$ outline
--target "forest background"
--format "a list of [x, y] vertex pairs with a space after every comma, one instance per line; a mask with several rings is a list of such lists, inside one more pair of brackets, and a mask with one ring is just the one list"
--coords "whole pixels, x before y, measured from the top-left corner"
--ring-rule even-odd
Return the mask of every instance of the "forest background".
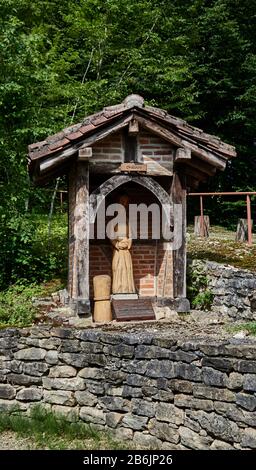
[[[236, 146], [239, 157], [228, 164], [227, 169], [201, 188], [208, 190], [255, 190], [256, 142], [256, 0], [61, 0], [0, 0], [0, 285], [4, 297], [0, 298], [0, 315], [5, 322], [6, 310], [4, 303], [13, 303], [13, 293], [24, 292], [24, 285], [30, 294], [30, 286], [57, 276], [66, 279], [66, 212], [61, 210], [56, 201], [55, 214], [49, 226], [49, 213], [55, 182], [46, 188], [36, 188], [29, 180], [27, 170], [27, 146], [76, 122], [106, 106], [121, 102], [128, 94], [137, 93], [143, 96], [147, 104], [166, 109], [169, 113], [180, 117]], [[244, 203], [209, 198], [207, 210], [213, 222], [232, 227], [245, 210]], [[29, 314], [25, 301], [17, 318]], [[197, 210], [195, 198], [191, 198], [189, 214]], [[65, 189], [67, 183], [62, 178], [59, 188]]]

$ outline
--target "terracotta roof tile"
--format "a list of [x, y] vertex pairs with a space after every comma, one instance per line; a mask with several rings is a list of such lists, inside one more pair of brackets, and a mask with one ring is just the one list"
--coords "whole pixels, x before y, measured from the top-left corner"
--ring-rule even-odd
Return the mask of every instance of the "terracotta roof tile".
[[185, 121], [174, 116], [168, 114], [166, 110], [149, 106], [145, 106], [143, 98], [138, 95], [129, 95], [122, 103], [112, 106], [105, 107], [103, 110], [85, 118], [82, 122], [68, 127], [40, 142], [29, 145], [29, 156], [30, 160], [36, 160], [47, 156], [56, 153], [63, 148], [70, 146], [70, 142], [81, 140], [87, 136], [87, 134], [91, 134], [99, 128], [104, 128], [109, 123], [115, 122], [116, 119], [124, 114], [133, 113], [144, 116], [147, 119], [151, 119], [168, 129], [174, 134], [188, 142], [199, 146], [204, 149], [214, 153], [221, 158], [227, 159], [231, 156], [235, 156], [235, 149], [230, 145], [223, 142], [217, 137], [206, 133], [201, 129], [192, 126]]
[[91, 131], [95, 129], [95, 126], [94, 125], [90, 123], [91, 124], [84, 125], [81, 127], [80, 127], [79, 131], [83, 134], [84, 134]]
[[72, 141], [75, 140], [76, 140], [82, 137], [83, 135], [83, 133], [79, 131], [71, 132], [67, 134], [66, 133], [66, 138]]
[[31, 144], [28, 146], [29, 150], [33, 151], [33, 150], [43, 147], [45, 144], [46, 146], [48, 142], [45, 140], [43, 141], [42, 141], [35, 143]]
[[104, 114], [101, 113], [101, 114], [92, 119], [91, 122], [96, 126], [101, 124], [107, 121], [107, 119], [104, 115]]
[[65, 138], [64, 139], [57, 141], [49, 145], [49, 149], [51, 150], [55, 150], [59, 148], [61, 148], [66, 145], [70, 143], [69, 139]]
[[47, 140], [48, 143], [54, 143], [64, 138], [65, 134], [64, 135], [64, 131], [61, 131], [57, 133], [48, 137]]

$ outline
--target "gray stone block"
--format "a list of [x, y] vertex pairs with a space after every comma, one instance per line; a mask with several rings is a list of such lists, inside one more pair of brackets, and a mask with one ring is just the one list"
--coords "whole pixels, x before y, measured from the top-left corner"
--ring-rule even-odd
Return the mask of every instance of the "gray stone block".
[[155, 415], [155, 406], [154, 402], [148, 401], [144, 399], [137, 399], [133, 398], [131, 401], [131, 409], [132, 413], [136, 415], [140, 415], [148, 417], [154, 417]]
[[157, 420], [161, 421], [165, 421], [176, 425], [180, 425], [184, 423], [184, 411], [179, 408], [178, 408], [172, 404], [166, 403], [157, 403], [156, 406], [156, 413], [155, 415]]
[[53, 350], [46, 352], [45, 360], [46, 362], [47, 363], [51, 365], [54, 365], [58, 363], [58, 352]]
[[46, 363], [42, 362], [24, 362], [23, 365], [23, 372], [26, 374], [34, 376], [40, 377], [44, 374], [49, 370], [49, 366]]
[[177, 339], [175, 338], [164, 337], [158, 336], [160, 337], [153, 337], [153, 344], [162, 348], [170, 349], [175, 347], [177, 343]]
[[79, 371], [78, 376], [87, 379], [87, 378], [97, 380], [101, 380], [105, 378], [105, 374], [104, 373], [105, 371], [99, 368], [86, 367]]
[[234, 447], [230, 444], [224, 441], [216, 440], [214, 440], [211, 445], [210, 448], [212, 450], [234, 450]]
[[242, 439], [241, 443], [243, 447], [248, 447], [254, 449], [256, 449], [256, 429], [250, 428], [246, 428], [245, 430], [244, 428], [242, 435]]
[[81, 342], [81, 351], [82, 351], [87, 354], [95, 354], [102, 353], [104, 348], [103, 344], [99, 343], [85, 342]]
[[[76, 391], [75, 394], [75, 398], [80, 406], [93, 406], [97, 404], [97, 402], [98, 398], [94, 395], [86, 390], [82, 390], [84, 391]], [[65, 393], [67, 393], [66, 391]], [[71, 393], [70, 391], [69, 393]]]
[[239, 372], [243, 373], [256, 374], [256, 361], [245, 360], [241, 360], [236, 363], [236, 370]]
[[61, 343], [61, 339], [56, 337], [52, 337], [54, 338], [44, 338], [39, 340], [39, 344], [40, 348], [42, 348], [48, 350], [54, 350], [58, 349]]
[[95, 382], [87, 380], [83, 382], [86, 384], [86, 389], [91, 393], [97, 395], [103, 395], [105, 392], [105, 384], [100, 382]]
[[246, 374], [244, 377], [244, 385], [243, 387], [245, 391], [249, 391], [256, 392], [256, 375]]
[[123, 399], [124, 398], [116, 397], [109, 397], [105, 396], [100, 399], [100, 404], [101, 404], [106, 408], [111, 411], [117, 411], [124, 412], [129, 411], [129, 405], [128, 401]]
[[0, 384], [0, 398], [2, 399], [6, 399], [11, 400], [15, 397], [16, 393], [16, 392], [15, 388], [8, 384]]
[[111, 428], [117, 428], [117, 426], [119, 426], [122, 420], [125, 415], [120, 413], [114, 412], [110, 412], [106, 414], [106, 425]]
[[14, 354], [15, 359], [19, 360], [30, 361], [39, 361], [44, 359], [46, 355], [46, 350], [39, 348], [32, 347], [32, 348], [23, 349], [19, 351]]
[[131, 441], [133, 438], [134, 433], [133, 433], [132, 429], [121, 427], [111, 431], [116, 441], [117, 440], [118, 442], [127, 441]]
[[139, 448], [150, 450], [156, 450], [160, 449], [162, 444], [161, 440], [156, 437], [144, 432], [140, 432], [136, 431], [134, 434], [133, 441]]
[[84, 407], [81, 407], [79, 415], [82, 420], [88, 423], [93, 424], [105, 424], [106, 420], [105, 414], [103, 410], [98, 409], [94, 407], [86, 406], [82, 406]]
[[238, 390], [242, 388], [244, 379], [243, 375], [240, 374], [235, 372], [232, 372], [229, 376], [226, 381], [226, 385], [228, 389], [234, 390]]
[[127, 385], [124, 385], [123, 390], [123, 397], [142, 397], [142, 392], [141, 388], [132, 387]]
[[[74, 393], [70, 391], [58, 390], [45, 390], [44, 393], [44, 401], [47, 403], [69, 406], [74, 406], [76, 402], [75, 398], [74, 397]], [[83, 393], [81, 392], [76, 392], [79, 393]]]
[[227, 375], [214, 369], [206, 367], [204, 367], [202, 371], [202, 381], [207, 385], [218, 387], [223, 387], [226, 385], [227, 379]]
[[201, 381], [201, 370], [196, 366], [192, 364], [176, 363], [178, 364], [174, 364], [174, 373], [173, 377], [183, 378], [187, 380], [194, 381], [196, 382]]
[[106, 395], [113, 396], [122, 396], [123, 394], [124, 387], [123, 386], [119, 387], [116, 387], [111, 384], [105, 384], [105, 391]]
[[180, 394], [178, 394], [174, 396], [174, 405], [178, 407], [184, 408], [199, 409], [207, 411], [212, 411], [213, 409], [213, 402], [210, 400], [195, 398], [192, 396]]
[[[236, 423], [226, 418], [215, 413], [207, 413], [203, 411], [197, 411], [197, 418], [202, 428], [206, 430], [212, 436], [221, 440], [232, 442], [240, 442], [241, 432], [239, 428]], [[229, 406], [231, 404], [225, 404]]]
[[45, 389], [67, 390], [73, 391], [84, 390], [85, 388], [84, 380], [79, 377], [73, 378], [52, 378], [44, 377], [43, 380], [43, 385]]
[[49, 377], [52, 378], [68, 378], [75, 377], [77, 373], [77, 371], [74, 367], [65, 365], [59, 365], [61, 366], [57, 366], [51, 367], [49, 374]]
[[122, 384], [125, 380], [127, 376], [128, 375], [124, 372], [119, 370], [113, 370], [107, 369], [107, 364], [104, 370], [104, 372], [106, 381], [110, 382], [114, 382], [117, 385]]
[[252, 395], [240, 393], [236, 395], [236, 403], [240, 406], [246, 409], [246, 410], [253, 411], [256, 409], [256, 397]]
[[195, 384], [192, 382], [184, 380], [174, 379], [172, 379], [168, 381], [168, 385], [171, 390], [175, 392], [179, 392], [183, 393], [192, 394], [194, 388], [196, 384]]
[[229, 373], [234, 369], [234, 360], [230, 359], [221, 358], [211, 357], [205, 357], [203, 358], [202, 359], [202, 366], [210, 367], [215, 369]]
[[43, 395], [43, 390], [38, 388], [33, 387], [29, 388], [26, 388], [19, 390], [16, 396], [16, 399], [20, 401], [39, 401], [42, 399]]
[[123, 344], [120, 344], [116, 345], [105, 345], [103, 349], [103, 351], [105, 354], [109, 354], [111, 356], [115, 356], [121, 358], [133, 358], [134, 354], [134, 347], [129, 345]]
[[179, 430], [174, 429], [164, 422], [158, 421], [155, 419], [151, 419], [149, 423], [148, 428], [150, 433], [158, 438], [162, 441], [166, 441], [171, 442], [175, 444], [178, 444], [180, 437], [178, 431]]
[[141, 430], [145, 429], [148, 421], [148, 418], [146, 417], [135, 415], [134, 415], [131, 413], [127, 413], [124, 417], [122, 421], [122, 425], [125, 427], [127, 427], [133, 430]]
[[145, 362], [147, 361], [139, 360], [128, 360], [130, 361], [123, 360], [122, 365], [122, 370], [129, 373], [130, 374], [139, 374], [144, 375], [148, 366], [149, 365]]
[[61, 343], [60, 347], [60, 351], [64, 353], [66, 352], [75, 353], [80, 352], [80, 342], [77, 340], [72, 339], [70, 340], [62, 340]]
[[185, 446], [195, 450], [204, 450], [209, 449], [210, 446], [212, 442], [212, 438], [208, 437], [201, 436], [197, 433], [190, 429], [183, 426], [182, 425], [179, 429], [179, 433], [181, 441], [181, 443]]
[[235, 393], [231, 392], [230, 390], [217, 388], [198, 384], [195, 384], [193, 388], [193, 395], [198, 398], [206, 398], [210, 400], [216, 400], [228, 402], [234, 402], [235, 400]]
[[156, 346], [145, 345], [141, 344], [136, 347], [135, 354], [135, 358], [140, 359], [153, 359], [157, 357], [158, 358], [164, 358], [168, 359], [170, 355], [170, 351], [167, 349]]
[[52, 405], [52, 412], [59, 415], [64, 416], [67, 421], [74, 422], [78, 421], [79, 415], [79, 411], [78, 407], [73, 407], [58, 405]]
[[8, 375], [8, 380], [11, 384], [20, 385], [41, 385], [42, 383], [42, 379], [41, 377], [29, 376], [31, 375], [17, 374], [12, 373]]
[[60, 355], [60, 359], [61, 359], [67, 364], [75, 367], [82, 368], [88, 366], [88, 358], [84, 354], [74, 353], [63, 353], [61, 354]]
[[145, 375], [149, 377], [155, 378], [162, 377], [171, 378], [175, 377], [174, 366], [174, 364], [170, 361], [166, 360], [162, 360], [152, 359], [147, 363]]

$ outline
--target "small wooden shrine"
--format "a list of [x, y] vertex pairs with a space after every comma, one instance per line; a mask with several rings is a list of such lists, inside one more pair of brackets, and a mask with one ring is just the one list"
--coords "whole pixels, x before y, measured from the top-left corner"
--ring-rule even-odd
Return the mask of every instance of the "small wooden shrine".
[[[140, 223], [138, 236], [132, 240], [130, 250], [133, 267], [134, 285], [138, 299], [147, 299], [156, 305], [167, 305], [179, 311], [188, 311], [189, 303], [186, 297], [186, 190], [196, 188], [200, 182], [215, 174], [217, 170], [224, 170], [228, 159], [237, 155], [233, 147], [223, 142], [217, 137], [210, 135], [178, 118], [171, 116], [164, 110], [145, 105], [142, 97], [138, 95], [130, 95], [121, 104], [108, 107], [59, 133], [29, 146], [29, 173], [35, 183], [41, 185], [56, 177], [68, 174], [69, 210], [69, 260], [68, 291], [71, 304], [79, 314], [90, 315], [93, 296], [92, 280], [95, 275], [104, 274], [112, 276], [112, 247], [108, 238], [103, 236], [98, 237], [96, 226], [99, 216], [99, 201], [104, 199], [107, 207], [118, 200], [122, 193], [128, 195], [130, 203], [135, 204], [169, 206], [180, 205], [179, 220], [171, 219], [171, 230], [175, 231], [175, 224], [179, 223], [179, 234], [182, 242], [174, 249], [170, 249], [170, 240], [163, 237], [155, 237], [152, 230], [146, 238], [144, 235], [145, 223]], [[132, 305], [136, 305], [135, 297]]]

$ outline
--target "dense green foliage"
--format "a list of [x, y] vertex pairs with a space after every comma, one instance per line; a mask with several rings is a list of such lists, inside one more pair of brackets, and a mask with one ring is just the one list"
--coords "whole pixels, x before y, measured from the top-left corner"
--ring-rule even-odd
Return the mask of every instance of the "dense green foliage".
[[35, 249], [37, 224], [30, 215], [46, 213], [49, 203], [49, 193], [32, 187], [27, 177], [26, 160], [27, 146], [103, 107], [121, 101], [128, 93], [140, 93], [148, 103], [165, 108], [171, 113], [180, 116], [237, 146], [240, 158], [228, 165], [227, 171], [221, 177], [213, 179], [210, 184], [225, 189], [253, 189], [256, 149], [254, 145], [256, 122], [255, 104], [256, 100], [256, 43], [255, 38], [256, 0], [127, 0], [23, 0], [0, 0], [0, 187], [1, 191], [0, 212], [0, 287], [6, 286], [20, 277], [39, 280], [59, 270], [56, 253], [45, 257]]

